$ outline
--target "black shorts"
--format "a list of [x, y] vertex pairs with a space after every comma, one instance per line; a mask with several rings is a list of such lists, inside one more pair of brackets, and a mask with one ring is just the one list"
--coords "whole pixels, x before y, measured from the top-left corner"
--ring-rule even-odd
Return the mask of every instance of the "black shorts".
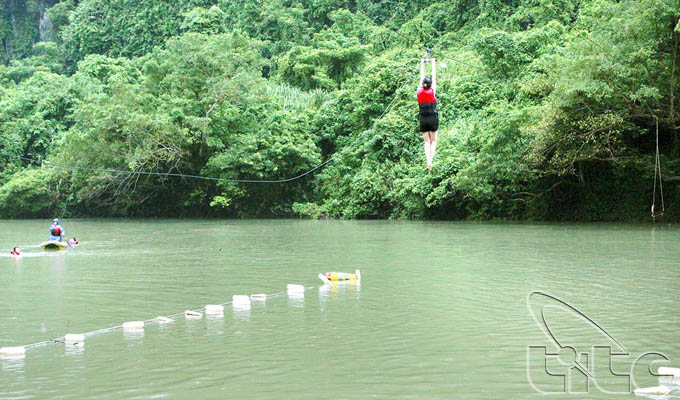
[[439, 126], [437, 106], [436, 101], [431, 103], [420, 103], [419, 106], [420, 132], [437, 131]]
[[437, 114], [432, 115], [420, 115], [420, 132], [438, 131], [439, 123]]

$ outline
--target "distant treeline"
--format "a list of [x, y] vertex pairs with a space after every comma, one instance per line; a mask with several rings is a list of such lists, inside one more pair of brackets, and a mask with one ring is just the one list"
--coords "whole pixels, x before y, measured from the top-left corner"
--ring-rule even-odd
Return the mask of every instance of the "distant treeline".
[[[0, 91], [0, 217], [89, 216], [191, 216], [464, 219], [521, 219], [597, 221], [648, 220], [654, 194], [657, 125], [666, 220], [680, 220], [680, 157], [678, 79], [680, 3], [676, 0], [234, 0], [2, 0]], [[415, 100], [418, 61], [429, 46], [438, 62], [440, 140], [433, 171], [426, 170]], [[331, 157], [336, 159], [314, 173], [287, 183], [243, 183], [165, 176], [168, 172], [247, 181], [285, 179], [310, 170]], [[661, 210], [661, 195], [657, 181], [655, 211]], [[162, 175], [132, 174], [120, 171], [157, 172]]]

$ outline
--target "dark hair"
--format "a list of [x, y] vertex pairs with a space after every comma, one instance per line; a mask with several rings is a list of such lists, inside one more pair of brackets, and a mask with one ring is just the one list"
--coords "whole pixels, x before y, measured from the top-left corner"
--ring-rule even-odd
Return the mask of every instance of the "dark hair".
[[427, 89], [431, 88], [432, 84], [432, 79], [429, 77], [427, 77], [423, 79], [422, 86], [426, 89]]

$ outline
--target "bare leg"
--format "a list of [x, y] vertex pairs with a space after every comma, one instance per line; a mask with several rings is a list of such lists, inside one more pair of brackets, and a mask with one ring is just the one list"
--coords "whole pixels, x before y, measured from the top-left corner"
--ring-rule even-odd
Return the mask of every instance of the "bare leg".
[[422, 132], [422, 134], [424, 141], [424, 150], [426, 158], [427, 168], [430, 169], [431, 167], [431, 163], [430, 142], [430, 132]]
[[435, 156], [438, 138], [438, 131], [433, 131], [435, 132], [429, 132], [430, 140], [430, 164], [432, 164]]

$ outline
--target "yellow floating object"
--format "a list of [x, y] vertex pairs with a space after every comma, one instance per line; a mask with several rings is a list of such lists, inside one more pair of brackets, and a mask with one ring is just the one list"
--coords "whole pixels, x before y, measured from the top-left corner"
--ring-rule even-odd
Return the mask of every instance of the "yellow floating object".
[[44, 250], [65, 250], [69, 248], [68, 244], [65, 242], [61, 242], [54, 240], [50, 240], [40, 244], [40, 247]]
[[319, 274], [319, 278], [325, 283], [336, 282], [349, 282], [353, 281], [356, 282], [361, 280], [361, 275], [360, 270], [356, 270], [354, 274], [350, 273], [338, 272], [328, 272], [324, 274]]

